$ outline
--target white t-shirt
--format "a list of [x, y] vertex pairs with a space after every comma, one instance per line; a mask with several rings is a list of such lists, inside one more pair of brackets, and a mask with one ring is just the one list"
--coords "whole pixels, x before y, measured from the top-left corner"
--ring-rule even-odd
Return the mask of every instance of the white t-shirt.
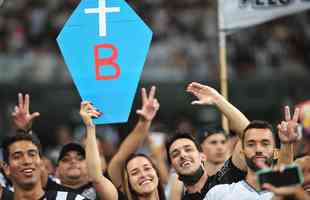
[[224, 184], [218, 185], [212, 188], [206, 195], [204, 199], [205, 200], [271, 200], [273, 196], [273, 193], [266, 191], [264, 191], [258, 192], [244, 181], [240, 181], [240, 182], [229, 184]]

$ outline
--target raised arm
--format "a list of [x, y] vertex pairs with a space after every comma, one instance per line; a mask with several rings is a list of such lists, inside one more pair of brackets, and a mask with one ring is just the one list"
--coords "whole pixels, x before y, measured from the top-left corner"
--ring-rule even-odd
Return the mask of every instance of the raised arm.
[[12, 117], [13, 126], [17, 129], [27, 131], [31, 129], [34, 119], [41, 115], [40, 114], [39, 112], [35, 112], [31, 114], [30, 115], [29, 107], [30, 101], [30, 97], [28, 94], [24, 95], [21, 93], [19, 93], [18, 96], [18, 106], [17, 104], [14, 108], [14, 110], [11, 115]]
[[[241, 139], [244, 130], [249, 123], [249, 121], [246, 116], [242, 113], [213, 88], [199, 83], [193, 82], [188, 85], [187, 91], [191, 93], [199, 99], [194, 101], [193, 100], [192, 104], [203, 105], [214, 105], [226, 116], [230, 123], [231, 129], [235, 131]], [[244, 157], [241, 153], [241, 143], [239, 139], [232, 153], [232, 161], [236, 167], [246, 172], [246, 166], [245, 162]]]
[[175, 176], [171, 176], [171, 180], [169, 184], [170, 184], [171, 190], [170, 189], [169, 199], [172, 200], [181, 200], [182, 198], [183, 190], [184, 186], [183, 182], [181, 182], [178, 178], [176, 174]]
[[[23, 95], [22, 93], [18, 93], [18, 102], [16, 106], [15, 104], [14, 110], [11, 114], [12, 122], [13, 127], [18, 130], [22, 130], [28, 132], [31, 130], [33, 123], [36, 118], [40, 116], [39, 112], [30, 113], [30, 98], [29, 94], [27, 94]], [[42, 165], [41, 170], [42, 175], [41, 176], [42, 185], [46, 185], [48, 178], [48, 174], [47, 170], [44, 165]]]
[[122, 178], [122, 170], [124, 167], [126, 159], [132, 154], [136, 152], [140, 145], [146, 138], [148, 136], [149, 130], [151, 123], [157, 112], [159, 108], [159, 104], [155, 96], [156, 89], [153, 85], [148, 96], [144, 87], [141, 91], [142, 99], [142, 107], [136, 113], [140, 116], [137, 124], [133, 130], [125, 139], [122, 143], [118, 151], [114, 156], [110, 162], [108, 168], [108, 172], [111, 179], [114, 184], [117, 188], [121, 188]]
[[196, 82], [193, 82], [188, 85], [187, 90], [189, 92], [198, 98], [198, 100], [193, 101], [192, 104], [203, 105], [214, 105], [226, 116], [230, 123], [231, 129], [233, 130], [241, 137], [243, 133], [243, 131], [249, 123], [249, 121], [243, 113], [242, 113], [234, 106], [229, 102], [220, 94], [213, 88]]
[[152, 157], [157, 165], [158, 169], [158, 175], [160, 179], [162, 184], [166, 185], [168, 183], [169, 175], [169, 170], [165, 160], [165, 157], [162, 155], [165, 155], [164, 148], [163, 144], [155, 144], [151, 137], [147, 137], [149, 138], [147, 139], [150, 149], [151, 153], [150, 151]]
[[86, 136], [85, 145], [86, 155], [86, 159], [88, 174], [96, 190], [102, 200], [118, 200], [118, 193], [115, 187], [110, 180], [103, 176], [102, 172], [100, 155], [97, 146], [96, 133], [96, 129], [93, 123], [91, 118], [94, 117], [94, 118], [98, 117], [102, 114], [96, 110], [89, 102], [81, 102], [80, 114], [86, 127]]

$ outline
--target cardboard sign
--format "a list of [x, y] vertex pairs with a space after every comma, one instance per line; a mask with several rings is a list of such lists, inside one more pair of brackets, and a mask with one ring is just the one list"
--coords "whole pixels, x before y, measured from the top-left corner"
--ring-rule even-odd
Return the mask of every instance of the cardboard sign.
[[123, 0], [82, 0], [71, 16], [65, 24], [57, 39], [58, 44], [70, 73], [82, 99], [92, 102], [95, 107], [99, 108], [103, 115], [99, 118], [94, 120], [95, 124], [106, 124], [123, 122], [127, 121], [146, 57], [149, 49], [152, 37], [152, 32], [127, 3]]

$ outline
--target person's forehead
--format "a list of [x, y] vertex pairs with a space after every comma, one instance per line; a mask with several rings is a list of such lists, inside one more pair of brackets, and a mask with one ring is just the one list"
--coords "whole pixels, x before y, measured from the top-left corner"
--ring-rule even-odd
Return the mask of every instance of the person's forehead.
[[221, 133], [215, 133], [211, 135], [206, 138], [205, 138], [204, 142], [207, 141], [221, 141], [226, 140], [226, 137]]
[[9, 150], [10, 154], [20, 151], [22, 152], [25, 151], [34, 150], [38, 151], [38, 150], [37, 146], [30, 141], [26, 140], [23, 140], [15, 142], [9, 146]]
[[170, 148], [170, 152], [177, 149], [182, 148], [186, 146], [194, 146], [195, 148], [195, 143], [191, 140], [187, 138], [181, 138], [176, 140], [172, 143], [172, 144]]
[[75, 150], [71, 150], [67, 152], [64, 154], [64, 157], [69, 157], [78, 156], [82, 156], [82, 155], [79, 151]]
[[252, 140], [265, 140], [263, 139], [269, 140], [273, 140], [273, 134], [270, 129], [262, 129], [252, 128], [254, 129], [250, 129], [246, 131], [245, 136], [245, 141]]
[[147, 165], [152, 166], [152, 165], [148, 159], [142, 156], [137, 156], [139, 157], [136, 157], [130, 160], [127, 165], [128, 170], [135, 169], [133, 168], [138, 168], [142, 166], [146, 166]]

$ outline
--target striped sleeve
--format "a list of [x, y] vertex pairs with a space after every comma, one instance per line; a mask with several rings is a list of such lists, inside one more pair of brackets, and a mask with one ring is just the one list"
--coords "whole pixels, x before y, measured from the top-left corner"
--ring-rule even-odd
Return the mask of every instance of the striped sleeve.
[[55, 200], [69, 200], [68, 197], [68, 192], [60, 191], [59, 190], [56, 194], [56, 196]]
[[90, 200], [78, 194], [73, 193], [71, 192], [61, 191], [57, 191], [53, 192], [49, 191], [48, 193], [47, 191], [45, 198], [42, 200]]
[[76, 195], [75, 199], [73, 200], [86, 200], [86, 198], [80, 195]]

